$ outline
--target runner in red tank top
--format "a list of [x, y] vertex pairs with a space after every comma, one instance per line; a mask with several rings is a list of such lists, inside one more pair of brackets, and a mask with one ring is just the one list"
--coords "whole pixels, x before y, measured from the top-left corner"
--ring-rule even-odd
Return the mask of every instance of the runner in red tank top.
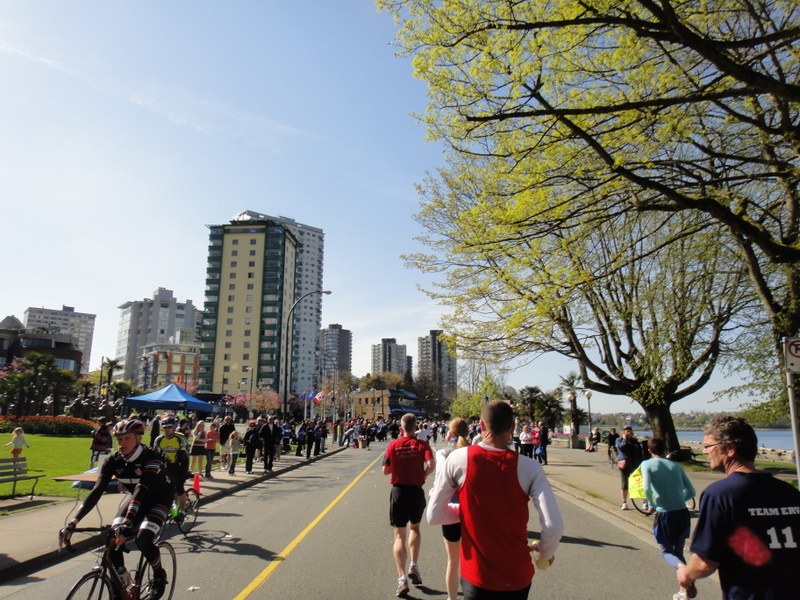
[[[416, 585], [421, 585], [422, 581], [417, 563], [421, 542], [419, 526], [425, 507], [425, 496], [422, 487], [428, 474], [432, 473], [435, 468], [434, 456], [427, 441], [418, 440], [415, 435], [416, 427], [416, 417], [410, 413], [403, 416], [401, 420], [402, 437], [393, 441], [388, 445], [383, 464], [383, 473], [391, 476], [392, 491], [390, 497], [390, 523], [394, 528], [394, 540], [393, 551], [398, 574], [397, 597], [405, 597], [409, 590], [407, 579]], [[410, 563], [407, 573], [405, 567], [407, 558], [410, 553]], [[410, 523], [408, 535], [405, 527]]]
[[[461, 522], [462, 537], [461, 550], [462, 589], [465, 600], [523, 600], [527, 598], [534, 572], [528, 538], [529, 499], [533, 499], [538, 512], [541, 531], [538, 551], [552, 564], [563, 529], [562, 519], [553, 493], [541, 465], [534, 460], [508, 449], [513, 437], [514, 419], [511, 407], [501, 400], [486, 404], [481, 413], [481, 427], [483, 438], [481, 443], [453, 451], [437, 476], [428, 509], [428, 520], [431, 525], [437, 525]], [[458, 495], [459, 505], [449, 503], [454, 492]]]

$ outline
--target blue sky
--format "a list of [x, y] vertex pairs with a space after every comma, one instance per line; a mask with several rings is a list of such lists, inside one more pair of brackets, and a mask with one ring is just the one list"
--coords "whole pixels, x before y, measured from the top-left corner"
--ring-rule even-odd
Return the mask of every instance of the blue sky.
[[[413, 239], [421, 233], [412, 216], [419, 209], [414, 184], [442, 163], [442, 148], [425, 140], [425, 130], [411, 115], [426, 108], [425, 85], [412, 77], [410, 60], [397, 58], [391, 43], [395, 30], [390, 15], [377, 13], [372, 0], [317, 0], [313, 2], [142, 2], [128, 3], [0, 0], [0, 71], [6, 84], [0, 99], [0, 175], [5, 255], [0, 314], [21, 316], [28, 306], [59, 308], [65, 304], [97, 315], [92, 365], [114, 352], [120, 303], [149, 297], [160, 286], [202, 307], [207, 245], [207, 224], [223, 223], [245, 209], [290, 217], [326, 232], [325, 287], [334, 292], [323, 303], [323, 325], [338, 322], [354, 333], [354, 374], [369, 372], [369, 348], [383, 337], [395, 337], [416, 356], [416, 338], [437, 327], [442, 309], [416, 289], [423, 276], [405, 268], [399, 255], [421, 249]], [[552, 387], [573, 367], [564, 360], [546, 358], [506, 376], [508, 385]], [[594, 395], [593, 411], [640, 409], [627, 400]], [[710, 393], [677, 404], [676, 409], [702, 408]]]

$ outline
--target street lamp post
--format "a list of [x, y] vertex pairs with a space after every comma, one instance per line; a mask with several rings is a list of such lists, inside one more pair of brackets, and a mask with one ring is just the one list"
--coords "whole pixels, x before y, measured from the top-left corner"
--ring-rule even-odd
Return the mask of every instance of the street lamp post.
[[284, 379], [285, 377], [283, 392], [283, 419], [287, 418], [289, 397], [291, 378], [291, 334], [289, 328], [291, 317], [298, 304], [306, 297], [316, 294], [323, 294], [328, 295], [333, 292], [326, 290], [317, 290], [307, 293], [297, 298], [288, 311], [285, 317], [284, 322], [285, 343], [284, 344]]
[[588, 410], [588, 432], [590, 436], [592, 432], [592, 427], [591, 404], [591, 398], [592, 394], [591, 390], [584, 390], [584, 394], [587, 400]]

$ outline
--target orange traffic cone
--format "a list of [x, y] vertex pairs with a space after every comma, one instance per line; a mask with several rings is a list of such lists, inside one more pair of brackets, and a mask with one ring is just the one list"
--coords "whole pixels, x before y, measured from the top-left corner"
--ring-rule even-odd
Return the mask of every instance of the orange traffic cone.
[[199, 473], [195, 473], [192, 487], [199, 495], [200, 493], [200, 478], [201, 478]]

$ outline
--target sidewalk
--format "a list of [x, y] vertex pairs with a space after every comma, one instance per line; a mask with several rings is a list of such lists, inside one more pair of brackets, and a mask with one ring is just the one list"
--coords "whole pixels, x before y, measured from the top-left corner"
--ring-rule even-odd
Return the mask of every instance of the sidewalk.
[[[70, 558], [73, 554], [57, 552], [57, 534], [80, 504], [73, 499], [36, 497], [31, 501], [23, 495], [15, 499], [0, 501], [0, 509], [12, 505], [15, 510], [29, 504], [32, 510], [24, 510], [0, 517], [0, 583], [7, 580]], [[274, 471], [265, 475], [263, 472], [245, 475], [243, 459], [237, 465], [237, 474], [232, 476], [225, 471], [212, 471], [213, 479], [202, 479], [200, 485], [201, 505], [210, 502], [281, 474], [332, 455], [346, 448], [329, 446], [327, 451], [307, 461], [304, 457], [284, 454], [274, 465]], [[128, 495], [112, 493], [103, 495], [95, 510], [81, 521], [81, 526], [90, 527], [109, 523], [116, 514], [120, 503], [129, 499]], [[78, 551], [86, 551], [97, 546], [97, 538], [88, 537], [82, 540], [76, 535], [73, 539], [73, 547]], [[81, 490], [80, 499], [85, 497], [89, 490]], [[191, 486], [191, 480], [185, 484]]]

